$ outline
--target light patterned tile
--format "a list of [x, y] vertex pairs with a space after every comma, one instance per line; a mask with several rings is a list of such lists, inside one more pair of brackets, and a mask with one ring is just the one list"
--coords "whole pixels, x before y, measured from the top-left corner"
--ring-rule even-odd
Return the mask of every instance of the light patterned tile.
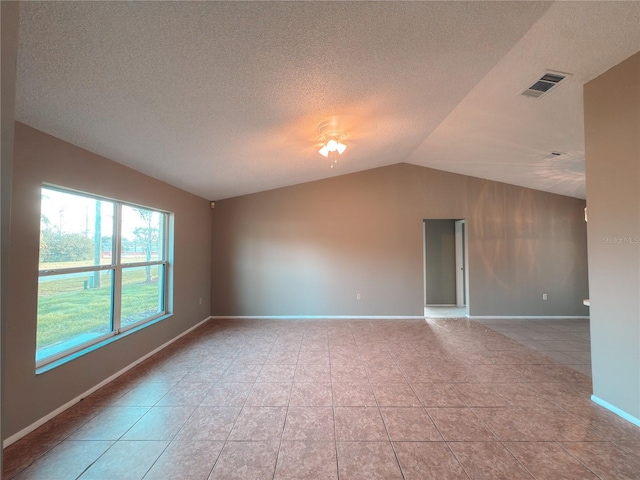
[[72, 434], [70, 435], [69, 439], [74, 440], [117, 440], [129, 430], [149, 409], [148, 407], [110, 407], [94, 417]]
[[388, 441], [389, 439], [380, 413], [378, 407], [335, 407], [335, 424], [337, 441]]
[[552, 478], [558, 480], [598, 480], [598, 477], [590, 471], [581, 463], [566, 451], [559, 444], [552, 442], [513, 442], [503, 444], [535, 478]]
[[488, 441], [495, 440], [495, 436], [491, 432], [474, 413], [470, 408], [428, 408], [427, 412], [446, 441]]
[[294, 383], [293, 385], [289, 404], [292, 406], [332, 406], [332, 388], [330, 383]]
[[102, 480], [106, 479], [135, 480], [140, 479], [144, 476], [168, 445], [169, 442], [159, 441], [121, 441], [116, 443], [106, 452], [82, 474], [78, 479], [85, 480]]
[[462, 465], [471, 478], [479, 480], [493, 480], [498, 479], [521, 480], [534, 480], [534, 478], [500, 442], [451, 442], [449, 445], [458, 460]]
[[336, 406], [377, 406], [376, 399], [371, 386], [369, 383], [357, 383], [337, 382], [338, 381], [332, 383], [333, 397], [333, 401]]
[[628, 453], [611, 442], [561, 442], [562, 447], [579, 460], [590, 470], [602, 478], [607, 478], [633, 480], [640, 478], [640, 459], [637, 455], [633, 455]]
[[421, 403], [408, 383], [404, 382], [405, 383], [393, 383], [373, 384], [373, 388], [377, 402], [379, 406], [399, 406], [414, 407], [421, 406]]
[[230, 440], [237, 441], [244, 441], [279, 440], [282, 435], [287, 409], [284, 407], [244, 407], [242, 411], [237, 419], [229, 437]]
[[223, 441], [227, 439], [240, 413], [240, 407], [215, 407], [201, 406], [196, 409], [175, 438], [175, 440], [185, 441], [208, 440], [212, 440]]
[[342, 480], [371, 480], [375, 479], [386, 480], [403, 479], [402, 474], [390, 442], [339, 442], [337, 446], [338, 454], [339, 478]]
[[247, 442], [227, 442], [222, 451], [216, 464], [209, 478], [211, 480], [272, 480], [275, 470], [279, 447], [279, 442], [259, 442], [249, 441]]
[[392, 441], [396, 442], [409, 441], [443, 441], [442, 437], [436, 428], [433, 422], [425, 410], [421, 408], [382, 407], [380, 410], [389, 435]]
[[291, 393], [291, 383], [256, 383], [253, 387], [245, 402], [245, 406], [288, 406]]
[[412, 384], [413, 390], [423, 406], [426, 407], [464, 407], [466, 405], [458, 395], [451, 385], [445, 383], [421, 384]]
[[115, 400], [113, 404], [115, 406], [139, 407], [144, 406], [153, 406], [165, 396], [177, 383], [157, 382], [144, 382], [135, 386], [122, 396]]
[[182, 427], [195, 409], [193, 406], [185, 406], [181, 407], [153, 407], [130, 429], [126, 433], [121, 440], [172, 440]]
[[144, 480], [190, 479], [207, 479], [224, 445], [224, 442], [208, 441], [174, 441], [167, 448], [158, 459], [148, 473], [145, 475]]
[[211, 388], [205, 397], [201, 401], [201, 406], [243, 406], [252, 389], [253, 384], [249, 383], [218, 383]]
[[17, 480], [24, 480], [28, 479], [33, 480], [48, 480], [72, 478], [76, 478], [81, 474], [106, 451], [112, 446], [114, 442], [108, 441], [64, 441], [55, 446], [55, 447], [13, 478]]
[[334, 441], [334, 430], [335, 432], [333, 409], [326, 407], [289, 407], [287, 413], [285, 426], [283, 436], [283, 440], [298, 441]]
[[184, 382], [182, 381], [177, 384], [160, 399], [156, 405], [157, 406], [198, 406], [202, 401], [213, 385], [210, 383]]
[[423, 480], [427, 479], [450, 480], [469, 480], [460, 464], [446, 443], [442, 442], [400, 442], [394, 444], [394, 446], [405, 480]]
[[336, 447], [334, 442], [310, 442], [308, 441], [302, 442], [283, 441], [280, 447], [275, 477], [275, 480], [338, 480], [338, 475]]
[[498, 407], [510, 405], [508, 401], [498, 394], [495, 385], [501, 385], [501, 384], [479, 383], [457, 383], [452, 385], [453, 389], [468, 407]]

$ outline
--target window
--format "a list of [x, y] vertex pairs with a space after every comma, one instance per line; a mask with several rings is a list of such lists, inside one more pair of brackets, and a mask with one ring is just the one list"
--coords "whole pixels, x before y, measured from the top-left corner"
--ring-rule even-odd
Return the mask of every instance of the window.
[[168, 282], [168, 213], [53, 187], [43, 187], [41, 194], [41, 211], [37, 327], [36, 365], [40, 366], [63, 357], [167, 314]]

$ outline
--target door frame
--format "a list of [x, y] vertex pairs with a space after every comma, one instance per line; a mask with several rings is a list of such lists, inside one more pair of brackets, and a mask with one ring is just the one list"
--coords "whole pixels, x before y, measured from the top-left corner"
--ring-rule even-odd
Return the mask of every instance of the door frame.
[[[469, 266], [468, 243], [468, 225], [466, 219], [441, 219], [427, 218], [422, 221], [423, 226], [422, 231], [423, 275], [423, 306], [438, 306], [427, 304], [427, 271], [426, 238], [427, 220], [450, 220], [454, 222], [455, 230], [456, 254], [456, 304], [446, 305], [453, 307], [465, 307], [468, 314], [470, 301], [469, 294]], [[459, 299], [459, 286], [460, 282], [462, 287], [462, 305]], [[459, 280], [457, 275], [461, 264], [463, 273], [462, 278]]]
[[457, 220], [454, 222], [455, 228], [455, 257], [456, 279], [456, 306], [461, 307], [466, 306], [467, 291], [466, 284], [466, 254], [465, 250], [466, 240], [466, 220]]

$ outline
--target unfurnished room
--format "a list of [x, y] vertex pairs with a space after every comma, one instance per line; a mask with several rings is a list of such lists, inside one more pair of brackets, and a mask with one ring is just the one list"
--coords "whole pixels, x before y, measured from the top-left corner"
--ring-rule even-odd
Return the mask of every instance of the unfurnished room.
[[630, 479], [640, 479], [640, 1], [590, 1], [281, 1], [2, 1], [1, 342], [2, 479], [154, 480]]

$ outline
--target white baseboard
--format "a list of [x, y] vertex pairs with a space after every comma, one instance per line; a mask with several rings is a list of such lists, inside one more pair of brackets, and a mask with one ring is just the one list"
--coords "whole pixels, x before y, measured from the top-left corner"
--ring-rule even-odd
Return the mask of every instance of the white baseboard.
[[592, 395], [591, 400], [595, 403], [603, 407], [624, 419], [637, 426], [640, 427], [640, 419], [633, 416], [594, 395]]
[[494, 315], [492, 316], [468, 316], [468, 318], [472, 320], [477, 319], [497, 319], [534, 320], [538, 319], [543, 320], [556, 320], [579, 319], [589, 319], [589, 316], [521, 316], [499, 315]]
[[361, 320], [376, 319], [392, 320], [415, 319], [425, 319], [424, 315], [416, 316], [373, 316], [369, 315], [361, 316], [337, 315], [336, 316], [318, 315], [319, 316], [311, 315], [287, 315], [283, 316], [215, 316], [209, 317], [214, 320], [227, 319], [254, 319], [277, 320], [307, 320], [326, 319], [330, 320], [349, 319]]
[[145, 360], [166, 347], [180, 338], [194, 330], [211, 319], [213, 317], [208, 317], [195, 325], [148, 353], [138, 359], [88, 390], [26, 427], [13, 435], [5, 439], [2, 444], [4, 449], [38, 428], [51, 419], [71, 407], [97, 390], [128, 371]]
[[[350, 320], [367, 320], [371, 319], [376, 320], [392, 320], [415, 319], [433, 318], [437, 319], [439, 317], [431, 317], [423, 315], [415, 316], [405, 316], [399, 315], [393, 316], [383, 315], [385, 316], [367, 315], [358, 316], [354, 315], [282, 315], [270, 316], [266, 315], [258, 316], [210, 316], [212, 320], [230, 319], [235, 320], [253, 319], [270, 320], [314, 320], [318, 319], [337, 320], [343, 319]], [[589, 319], [589, 316], [510, 316], [506, 315], [500, 316], [473, 316], [465, 315], [464, 317], [472, 320], [477, 319], [505, 319], [528, 320], [555, 320], [578, 319]]]

